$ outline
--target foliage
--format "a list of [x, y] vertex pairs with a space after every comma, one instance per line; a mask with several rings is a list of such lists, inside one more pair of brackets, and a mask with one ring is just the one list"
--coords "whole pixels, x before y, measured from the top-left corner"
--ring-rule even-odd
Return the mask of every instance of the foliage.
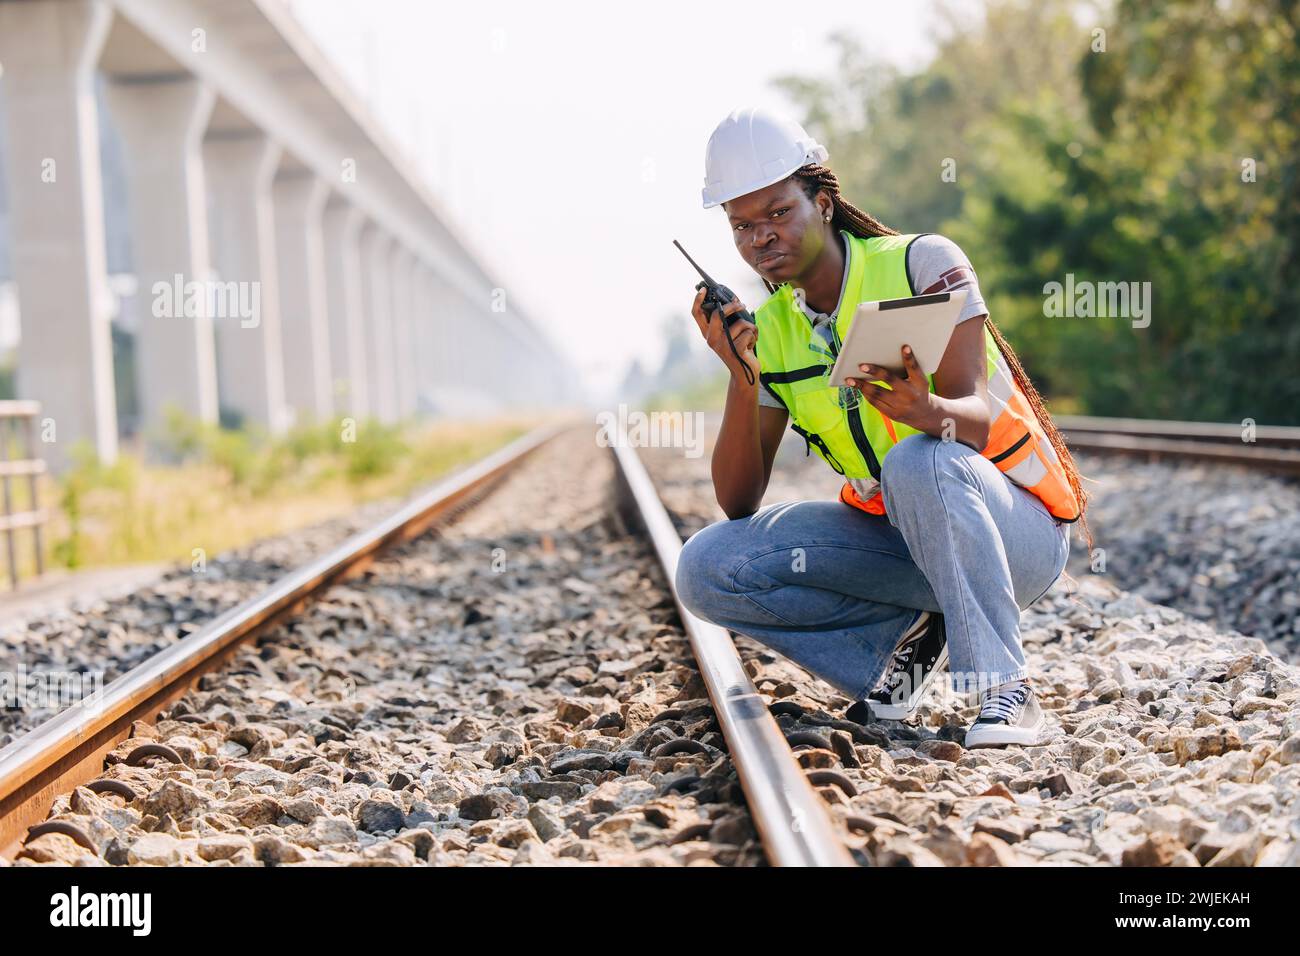
[[[829, 79], [785, 78], [780, 82], [827, 145], [846, 198], [903, 232], [938, 231], [957, 241], [973, 262], [993, 320], [1005, 331], [1053, 408], [1072, 407], [1094, 414], [1300, 424], [1300, 220], [1300, 18], [1295, 0], [1130, 0], [1087, 6], [1062, 0], [989, 0], [982, 21], [957, 28], [940, 40], [933, 64], [913, 75], [899, 75], [848, 38], [838, 38], [841, 63]], [[1078, 281], [1150, 283], [1152, 306], [1148, 328], [1125, 317], [1048, 317], [1044, 307], [1046, 283], [1064, 283], [1068, 273]], [[956, 181], [941, 176], [947, 159]]]

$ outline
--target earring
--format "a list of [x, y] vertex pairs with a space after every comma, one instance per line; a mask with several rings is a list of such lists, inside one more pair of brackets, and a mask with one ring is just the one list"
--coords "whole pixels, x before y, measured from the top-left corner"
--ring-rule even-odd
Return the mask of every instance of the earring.
[[831, 221], [832, 217], [828, 215], [824, 217], [824, 221], [829, 223]]

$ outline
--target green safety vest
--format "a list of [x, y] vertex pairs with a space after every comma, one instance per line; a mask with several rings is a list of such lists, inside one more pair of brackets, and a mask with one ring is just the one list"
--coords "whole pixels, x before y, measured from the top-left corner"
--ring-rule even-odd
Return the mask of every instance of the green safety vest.
[[[844, 411], [837, 402], [837, 388], [827, 386], [825, 362], [809, 346], [814, 339], [812, 322], [795, 303], [793, 288], [786, 282], [755, 313], [761, 385], [784, 405], [790, 416], [790, 425], [830, 466], [847, 478], [880, 480], [882, 460], [895, 443], [920, 430], [888, 419], [863, 397], [856, 409]], [[863, 238], [841, 229], [848, 246], [848, 276], [834, 325], [836, 350], [843, 341], [860, 302], [915, 297], [907, 269], [907, 250], [919, 234]], [[984, 331], [991, 380], [1003, 358], [987, 326]], [[934, 391], [934, 375], [927, 375], [930, 392]]]

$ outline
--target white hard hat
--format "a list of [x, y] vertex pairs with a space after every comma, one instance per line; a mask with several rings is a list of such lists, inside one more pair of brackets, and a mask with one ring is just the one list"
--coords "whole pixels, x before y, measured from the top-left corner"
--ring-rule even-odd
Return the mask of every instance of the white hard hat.
[[705, 185], [702, 191], [704, 208], [709, 208], [778, 182], [808, 163], [824, 163], [828, 157], [828, 150], [814, 139], [794, 120], [757, 107], [747, 107], [734, 110], [718, 124], [708, 142], [705, 161]]

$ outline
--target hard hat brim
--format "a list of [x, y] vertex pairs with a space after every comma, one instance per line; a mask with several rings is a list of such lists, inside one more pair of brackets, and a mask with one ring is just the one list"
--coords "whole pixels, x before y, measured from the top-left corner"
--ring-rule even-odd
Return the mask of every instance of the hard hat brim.
[[824, 163], [828, 157], [828, 150], [820, 144], [814, 144], [805, 154], [803, 160], [797, 165], [770, 178], [764, 178], [731, 190], [713, 189], [706, 185], [702, 190], [703, 208], [708, 209], [764, 188], [787, 178], [803, 166], [814, 163]]

